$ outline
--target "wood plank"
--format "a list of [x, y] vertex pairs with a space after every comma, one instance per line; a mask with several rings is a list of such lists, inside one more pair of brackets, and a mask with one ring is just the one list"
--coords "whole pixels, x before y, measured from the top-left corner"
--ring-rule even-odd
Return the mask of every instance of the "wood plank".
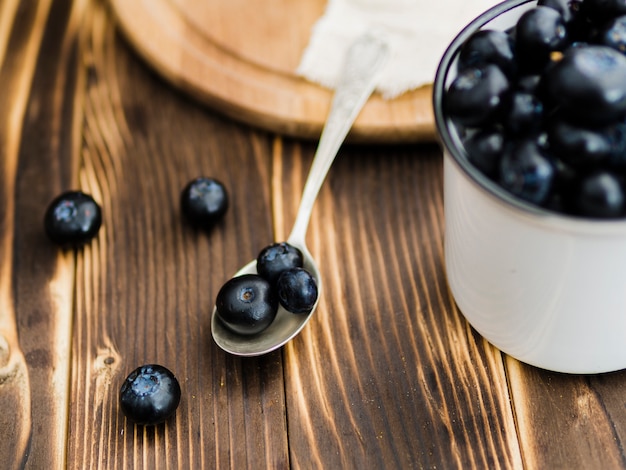
[[[45, 184], [34, 184], [24, 172], [24, 157], [32, 155], [31, 162], [41, 164], [58, 149], [48, 147], [54, 140], [50, 134], [38, 134], [30, 146], [24, 144], [37, 131], [42, 131], [41, 119], [59, 120], [59, 109], [51, 106], [50, 89], [46, 89], [47, 97], [37, 94], [42, 91], [38, 59], [44, 47], [51, 8], [51, 1], [14, 2], [5, 0], [0, 6], [0, 110], [0, 203], [1, 211], [0, 248], [0, 374], [0, 425], [5, 431], [0, 442], [0, 454], [5, 468], [60, 468], [64, 462], [65, 422], [67, 412], [68, 330], [70, 310], [54, 309], [63, 303], [63, 293], [71, 292], [72, 280], [62, 275], [55, 277], [51, 271], [41, 270], [41, 263], [28, 278], [29, 262], [36, 258], [28, 257], [37, 252], [49, 261], [48, 267], [56, 266], [56, 250], [49, 252], [49, 244], [42, 242], [42, 212], [36, 201], [49, 187]], [[57, 42], [46, 48], [52, 60], [66, 60]], [[58, 174], [54, 168], [46, 168], [47, 176]], [[30, 293], [24, 291], [25, 280], [30, 287]], [[57, 11], [62, 26], [64, 13]], [[53, 299], [55, 291], [61, 295]]]
[[[422, 468], [626, 468], [625, 372], [582, 377], [551, 373], [504, 358], [469, 327], [455, 307], [444, 282], [441, 153], [435, 146], [349, 146], [343, 149], [321, 193], [313, 215], [308, 240], [322, 270], [325, 291], [318, 312], [301, 336], [280, 351], [261, 358], [237, 359], [217, 350], [210, 337], [209, 316], [218, 287], [271, 240], [284, 238], [290, 230], [315, 144], [271, 135], [229, 121], [181, 95], [142, 64], [118, 36], [104, 2], [97, 0], [2, 0], [0, 8], [0, 218], [0, 428], [12, 430], [0, 439], [0, 460], [10, 468], [227, 468]], [[139, 428], [127, 422], [118, 409], [117, 392], [128, 371], [145, 362], [162, 362], [176, 373], [183, 388], [183, 400], [175, 418], [156, 428]], [[105, 222], [97, 240], [77, 252], [59, 250], [45, 240], [41, 228], [43, 209], [55, 194], [75, 186], [92, 193], [104, 208]], [[221, 178], [231, 190], [232, 206], [224, 222], [209, 234], [197, 232], [181, 221], [177, 198], [186, 181], [202, 173]]]
[[[76, 291], [71, 383], [72, 403], [69, 416], [68, 460], [70, 468], [89, 468], [99, 465], [109, 468], [246, 468], [264, 464], [272, 468], [288, 468], [282, 354], [278, 353], [251, 360], [236, 359], [217, 349], [210, 336], [209, 319], [215, 296], [223, 282], [272, 238], [269, 187], [271, 148], [268, 136], [220, 119], [192, 101], [186, 100], [154, 75], [118, 40], [112, 22], [100, 3], [95, 3], [88, 27], [92, 34], [85, 41], [83, 58], [88, 78], [84, 101], [83, 143], [78, 174], [80, 187], [93, 194], [102, 204], [105, 219], [99, 237], [77, 255]], [[176, 374], [183, 390], [182, 402], [174, 418], [162, 425], [146, 429], [127, 423], [118, 408], [117, 395], [124, 377], [138, 365], [153, 362], [162, 363]], [[183, 222], [178, 208], [180, 192], [188, 180], [203, 174], [221, 179], [231, 192], [231, 207], [223, 222], [209, 234], [197, 232]]]
[[[286, 381], [291, 457], [293, 468], [521, 468], [521, 459], [501, 355], [474, 333], [456, 310], [446, 286], [443, 264], [441, 153], [437, 147], [393, 147], [379, 148], [352, 146], [342, 150], [318, 199], [308, 236], [311, 252], [319, 261], [325, 289], [318, 311], [301, 335], [286, 347]], [[277, 234], [286, 235], [293, 220], [303, 182], [314, 147], [295, 142], [286, 144], [274, 159]]]
[[577, 469], [594, 468], [626, 468], [626, 409], [624, 405], [624, 394], [626, 390], [626, 372], [584, 376], [555, 373], [529, 366], [510, 358], [506, 361], [511, 387], [511, 394], [519, 429], [520, 441], [524, 450], [523, 458], [527, 468]]
[[82, 88], [78, 59], [79, 30], [84, 15], [85, 1], [53, 1], [49, 7], [35, 74], [33, 79], [27, 120], [21, 138], [16, 199], [16, 250], [19, 268], [16, 272], [16, 307], [19, 314], [20, 335], [30, 373], [32, 393], [32, 441], [27, 463], [29, 468], [62, 468], [66, 467], [67, 419], [69, 404], [69, 388], [75, 257], [73, 252], [60, 250], [46, 239], [42, 229], [43, 214], [50, 201], [62, 191], [76, 187], [77, 180], [74, 171], [77, 161], [77, 147], [80, 143], [80, 130], [70, 123], [80, 120], [80, 108], [75, 100], [77, 90]]

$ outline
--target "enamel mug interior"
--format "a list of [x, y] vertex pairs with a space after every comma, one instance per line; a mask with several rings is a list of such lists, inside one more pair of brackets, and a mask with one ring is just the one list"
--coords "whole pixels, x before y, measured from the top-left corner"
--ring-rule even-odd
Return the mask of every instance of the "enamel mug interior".
[[523, 12], [536, 5], [536, 1], [510, 0], [497, 5], [469, 25], [452, 43], [442, 59], [434, 84], [435, 119], [444, 151], [445, 254], [448, 283], [458, 307], [473, 327], [494, 346], [521, 361], [549, 370], [568, 373], [602, 373], [626, 368], [626, 221], [593, 221], [551, 213], [517, 200], [480, 173], [468, 161], [460, 139], [450, 121], [444, 116], [441, 103], [444, 91], [455, 76], [457, 48], [476, 30], [482, 28], [505, 29], [512, 26]]

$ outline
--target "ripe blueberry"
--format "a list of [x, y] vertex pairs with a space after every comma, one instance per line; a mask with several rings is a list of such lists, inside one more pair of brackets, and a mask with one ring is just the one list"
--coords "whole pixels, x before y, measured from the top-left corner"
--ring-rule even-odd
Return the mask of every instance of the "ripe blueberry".
[[505, 119], [505, 125], [510, 132], [516, 134], [528, 133], [538, 129], [541, 125], [544, 112], [543, 104], [534, 94], [521, 91], [517, 91], [511, 95], [507, 104]]
[[174, 413], [179, 404], [181, 396], [181, 389], [178, 381], [171, 371], [161, 365], [151, 364], [141, 366], [130, 373], [121, 386], [119, 397], [121, 409], [128, 419], [140, 425], [155, 425], [164, 421]]
[[91, 196], [79, 191], [68, 191], [55, 198], [48, 207], [44, 217], [44, 228], [47, 235], [54, 243], [64, 246], [79, 246], [89, 241], [97, 234], [102, 222], [102, 216], [100, 207]]
[[287, 269], [303, 266], [303, 256], [299, 249], [285, 242], [274, 243], [264, 248], [259, 254], [257, 258], [257, 271], [259, 275], [268, 280], [274, 286], [281, 273]]
[[570, 48], [564, 53], [563, 58], [552, 67], [548, 68], [544, 77], [546, 91], [560, 111], [570, 118], [587, 125], [600, 125], [608, 123], [623, 117], [626, 112], [626, 57], [614, 49], [604, 46], [583, 46]]
[[549, 197], [554, 175], [554, 168], [549, 159], [545, 157], [536, 142], [527, 140], [510, 146], [502, 157], [500, 169], [500, 182], [503, 188], [524, 200], [538, 204], [542, 204]]
[[303, 313], [308, 313], [313, 309], [318, 297], [318, 290], [316, 280], [309, 272], [302, 268], [293, 268], [285, 271], [281, 274], [277, 282], [277, 291], [280, 304], [289, 312], [298, 314]]
[[571, 124], [564, 120], [556, 120], [550, 127], [548, 132], [551, 150], [553, 154], [567, 164], [577, 168], [588, 168], [599, 165], [606, 161], [612, 152], [613, 144], [610, 130], [603, 128], [585, 128]]
[[449, 88], [444, 103], [446, 110], [457, 123], [467, 126], [480, 126], [494, 122], [498, 116], [510, 87], [509, 81], [503, 72], [495, 65], [489, 64], [483, 67], [469, 68], [461, 71]]
[[520, 18], [515, 28], [515, 42], [516, 52], [521, 68], [526, 71], [535, 71], [543, 69], [549, 61], [552, 52], [560, 51], [567, 45], [567, 31], [564, 19], [558, 11], [546, 6], [539, 6], [527, 11]]
[[626, 2], [622, 0], [538, 0], [535, 7], [524, 11], [513, 28], [495, 33], [489, 28], [473, 33], [458, 50], [457, 73], [444, 96], [442, 107], [456, 126], [469, 161], [479, 170], [516, 197], [559, 213], [596, 218], [626, 217]]
[[472, 67], [478, 67], [490, 64], [496, 65], [508, 75], [512, 75], [515, 71], [515, 63], [514, 58], [513, 43], [510, 35], [502, 31], [485, 29], [477, 32], [470, 37], [464, 44], [460, 50], [459, 55], [458, 68], [461, 70]]
[[604, 28], [600, 33], [600, 38], [602, 43], [622, 53], [626, 53], [626, 16], [621, 16], [614, 19], [608, 24]]
[[482, 129], [470, 135], [464, 142], [465, 147], [467, 151], [469, 161], [490, 178], [494, 179], [497, 175], [499, 167], [500, 158], [504, 148], [505, 136], [501, 129], [495, 127], [491, 128]]
[[595, 22], [603, 22], [622, 15], [626, 15], [626, 3], [622, 0], [583, 0], [580, 5], [580, 11], [585, 16]]
[[217, 180], [211, 178], [199, 177], [189, 182], [182, 191], [181, 198], [181, 208], [183, 213], [191, 224], [201, 228], [209, 229], [224, 216], [228, 208], [229, 201], [227, 192], [225, 186]]
[[595, 218], [615, 218], [623, 215], [625, 203], [625, 197], [623, 188], [616, 176], [608, 172], [598, 172], [585, 177], [581, 183], [577, 200], [579, 214], [585, 216]]
[[559, 12], [563, 19], [566, 23], [570, 22], [574, 17], [576, 10], [575, 1], [569, 0], [538, 0], [537, 5], [539, 6], [543, 6], [552, 8]]
[[269, 282], [260, 276], [253, 274], [247, 274], [230, 279], [224, 284], [217, 295], [216, 304], [217, 316], [227, 328], [236, 333], [244, 335], [253, 335], [265, 330], [272, 322], [277, 314], [278, 300]]

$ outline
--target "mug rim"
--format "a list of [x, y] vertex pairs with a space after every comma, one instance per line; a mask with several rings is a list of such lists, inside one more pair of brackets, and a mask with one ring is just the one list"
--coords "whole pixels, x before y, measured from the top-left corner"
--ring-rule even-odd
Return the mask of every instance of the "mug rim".
[[472, 182], [491, 197], [517, 213], [551, 224], [556, 224], [562, 228], [585, 231], [593, 226], [593, 231], [626, 232], [626, 218], [618, 219], [597, 219], [560, 213], [533, 204], [515, 196], [504, 189], [485, 175], [469, 161], [461, 140], [450, 118], [446, 117], [442, 105], [446, 87], [446, 82], [461, 46], [475, 32], [499, 16], [525, 4], [536, 3], [536, 0], [505, 0], [484, 12], [462, 29], [446, 49], [438, 66], [433, 84], [433, 90], [432, 94], [435, 123], [441, 143], [454, 162]]

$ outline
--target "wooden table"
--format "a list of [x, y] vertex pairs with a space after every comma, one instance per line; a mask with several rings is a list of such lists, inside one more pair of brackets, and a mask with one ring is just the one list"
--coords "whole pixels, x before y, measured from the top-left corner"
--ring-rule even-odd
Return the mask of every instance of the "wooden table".
[[[232, 121], [188, 98], [157, 77], [121, 39], [104, 4], [88, 0], [0, 0], [0, 14], [0, 468], [329, 468], [626, 468], [626, 375], [570, 376], [538, 370], [503, 355], [474, 332], [456, 308], [447, 287], [444, 269], [441, 152], [435, 144], [344, 146], [322, 190], [311, 221], [308, 242], [321, 267], [325, 290], [316, 315], [300, 336], [277, 353], [243, 360], [224, 353], [212, 343], [208, 318], [219, 286], [238, 268], [272, 240], [284, 239], [292, 221], [316, 143], [278, 135]], [[157, 361], [176, 372], [184, 393], [175, 417], [160, 426], [144, 428], [129, 424], [119, 410], [117, 396], [122, 380], [135, 366]], [[96, 240], [77, 251], [61, 251], [46, 240], [42, 227], [43, 212], [53, 197], [71, 187], [92, 193], [104, 210], [104, 224]], [[179, 194], [185, 183], [200, 174], [219, 178], [229, 187], [232, 205], [222, 224], [208, 234], [193, 230], [180, 219]]]

